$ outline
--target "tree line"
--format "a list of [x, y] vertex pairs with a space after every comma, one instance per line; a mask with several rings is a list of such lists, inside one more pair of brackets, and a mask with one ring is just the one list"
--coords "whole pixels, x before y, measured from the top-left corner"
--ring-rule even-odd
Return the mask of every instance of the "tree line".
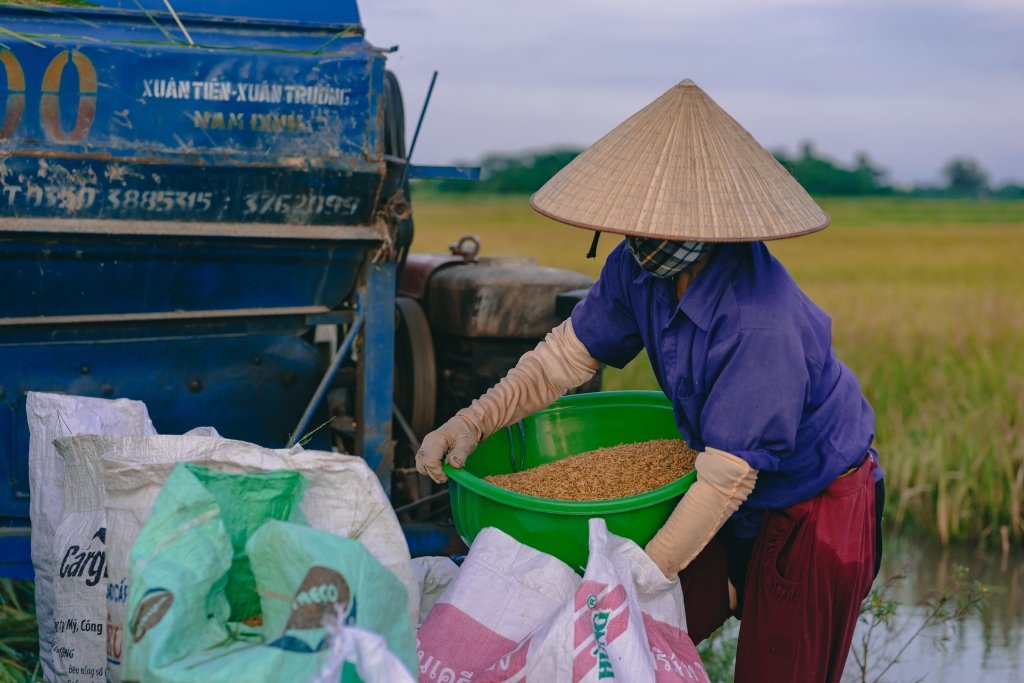
[[[814, 196], [898, 196], [1024, 199], [1024, 186], [1010, 182], [998, 187], [991, 186], [988, 172], [973, 158], [960, 156], [951, 159], [942, 169], [943, 184], [936, 185], [896, 186], [888, 180], [886, 171], [878, 166], [865, 153], [858, 154], [852, 165], [844, 165], [818, 152], [810, 142], [804, 142], [798, 153], [791, 155], [784, 150], [773, 150], [772, 155]], [[449, 180], [419, 182], [419, 189], [440, 193], [529, 194], [535, 192], [583, 150], [574, 148], [557, 148], [544, 151], [515, 154], [489, 154], [481, 160], [481, 181]]]

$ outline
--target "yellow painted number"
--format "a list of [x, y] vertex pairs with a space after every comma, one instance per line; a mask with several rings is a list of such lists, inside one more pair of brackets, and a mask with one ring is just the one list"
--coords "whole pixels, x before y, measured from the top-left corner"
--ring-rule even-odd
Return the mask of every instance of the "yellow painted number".
[[[86, 56], [76, 50], [72, 51], [64, 50], [56, 55], [47, 68], [43, 77], [40, 107], [41, 125], [49, 141], [60, 143], [77, 143], [84, 139], [94, 121], [96, 110], [97, 76], [94, 66]], [[70, 59], [77, 69], [79, 78], [79, 100], [76, 124], [69, 133], [62, 132], [60, 124], [60, 107], [58, 97], [62, 72]]]
[[23, 114], [25, 105], [25, 82], [24, 73], [19, 61], [9, 49], [1, 49], [0, 54], [0, 62], [4, 67], [6, 75], [8, 92], [7, 102], [2, 125], [0, 125], [0, 139], [9, 139], [19, 124]]

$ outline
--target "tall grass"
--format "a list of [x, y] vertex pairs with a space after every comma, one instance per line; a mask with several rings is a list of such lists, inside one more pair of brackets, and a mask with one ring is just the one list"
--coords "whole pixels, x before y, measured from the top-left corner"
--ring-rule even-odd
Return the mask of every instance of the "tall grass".
[[35, 613], [34, 586], [31, 582], [4, 578], [0, 578], [0, 683], [34, 683], [42, 680], [38, 655], [39, 648], [37, 624]]
[[[919, 528], [942, 540], [998, 543], [1004, 525], [1018, 544], [1024, 534], [1024, 203], [877, 198], [821, 201], [834, 220], [832, 226], [820, 234], [768, 244], [807, 293], [832, 316], [836, 353], [858, 376], [877, 417], [876, 443], [888, 475], [887, 521], [896, 528]], [[416, 251], [440, 251], [464, 232], [474, 232], [482, 238], [484, 255], [536, 256], [541, 264], [574, 269], [594, 277], [617, 238], [604, 235], [597, 261], [584, 258], [591, 234], [546, 220], [530, 211], [525, 197], [415, 198]], [[604, 389], [658, 388], [645, 356], [641, 356], [622, 371], [606, 370]]]

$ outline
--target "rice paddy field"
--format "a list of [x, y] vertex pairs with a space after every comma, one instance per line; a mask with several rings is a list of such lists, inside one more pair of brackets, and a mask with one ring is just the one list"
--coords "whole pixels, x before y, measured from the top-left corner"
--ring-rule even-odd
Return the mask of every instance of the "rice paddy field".
[[[834, 345], [840, 358], [856, 372], [877, 416], [876, 444], [889, 477], [886, 522], [892, 530], [911, 530], [931, 536], [945, 544], [966, 542], [999, 549], [1006, 537], [1014, 547], [1024, 542], [1024, 203], [891, 198], [821, 199], [820, 204], [833, 219], [830, 228], [815, 235], [768, 244], [771, 250], [786, 266], [806, 293], [833, 317]], [[463, 233], [474, 233], [482, 239], [482, 255], [534, 256], [540, 264], [576, 270], [596, 278], [605, 257], [618, 239], [604, 234], [595, 260], [584, 259], [592, 234], [547, 220], [530, 210], [527, 197], [442, 195], [414, 192], [415, 252], [442, 252]], [[642, 356], [621, 371], [606, 369], [603, 389], [658, 388], [646, 357]]]

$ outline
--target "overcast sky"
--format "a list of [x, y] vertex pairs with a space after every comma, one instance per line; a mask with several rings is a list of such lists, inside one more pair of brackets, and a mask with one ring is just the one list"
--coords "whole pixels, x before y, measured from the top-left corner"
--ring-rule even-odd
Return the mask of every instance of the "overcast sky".
[[976, 157], [998, 183], [1011, 179], [1024, 180], [1024, 0], [724, 0], [697, 2], [682, 0], [362, 0], [360, 8], [368, 40], [379, 46], [399, 45], [388, 65], [400, 78], [406, 101], [409, 141], [433, 68], [441, 71], [414, 160], [424, 164], [478, 159], [483, 153], [590, 144], [683, 78], [692, 78], [766, 147], [796, 149], [801, 141], [811, 139], [821, 151], [850, 164], [856, 152], [865, 151], [898, 182], [938, 182], [941, 165], [956, 154]]

